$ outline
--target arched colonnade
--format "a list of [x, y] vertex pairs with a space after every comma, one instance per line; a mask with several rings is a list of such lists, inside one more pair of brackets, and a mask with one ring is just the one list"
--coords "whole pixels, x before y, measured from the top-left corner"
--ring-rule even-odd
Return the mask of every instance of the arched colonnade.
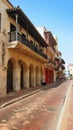
[[34, 64], [27, 65], [27, 63], [26, 63], [21, 60], [16, 61], [14, 58], [10, 58], [7, 63], [7, 78], [6, 89], [7, 93], [11, 92], [12, 91], [18, 91], [25, 88], [34, 87], [41, 85], [41, 81], [43, 74], [43, 69], [42, 67], [33, 65]]

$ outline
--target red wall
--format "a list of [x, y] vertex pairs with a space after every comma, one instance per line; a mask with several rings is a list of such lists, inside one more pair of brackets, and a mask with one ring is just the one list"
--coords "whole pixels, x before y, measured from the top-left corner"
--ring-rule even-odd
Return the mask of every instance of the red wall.
[[54, 82], [53, 81], [53, 79], [54, 75], [53, 70], [49, 70], [48, 68], [44, 68], [45, 80], [47, 84]]

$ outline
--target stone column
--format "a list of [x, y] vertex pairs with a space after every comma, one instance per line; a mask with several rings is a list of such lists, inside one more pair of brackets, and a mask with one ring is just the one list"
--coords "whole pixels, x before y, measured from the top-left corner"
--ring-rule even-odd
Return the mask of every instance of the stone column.
[[42, 79], [45, 79], [44, 67], [42, 69]]
[[54, 83], [56, 81], [57, 73], [55, 70], [53, 74], [54, 74]]
[[35, 88], [36, 84], [36, 70], [34, 70], [33, 75], [33, 85]]
[[23, 77], [24, 75], [23, 80], [24, 88], [29, 88], [29, 68], [25, 69], [24, 70], [24, 74]]
[[14, 90], [19, 91], [20, 89], [20, 72], [21, 70], [19, 66], [18, 68], [14, 68], [13, 71], [13, 88]]
[[41, 74], [39, 70], [38, 79], [38, 85], [41, 85]]
[[38, 70], [36, 70], [36, 85], [39, 86], [40, 85], [41, 77], [40, 79], [40, 74]]

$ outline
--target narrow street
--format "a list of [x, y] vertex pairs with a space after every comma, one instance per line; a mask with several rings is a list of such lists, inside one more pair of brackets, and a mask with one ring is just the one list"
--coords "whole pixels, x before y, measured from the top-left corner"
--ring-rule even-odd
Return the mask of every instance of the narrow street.
[[0, 110], [0, 130], [56, 130], [62, 108], [64, 104], [67, 93], [69, 88], [70, 82], [71, 81], [66, 81], [59, 85], [59, 86], [48, 89], [43, 89], [39, 92], [33, 95], [23, 99], [17, 102], [5, 107]]

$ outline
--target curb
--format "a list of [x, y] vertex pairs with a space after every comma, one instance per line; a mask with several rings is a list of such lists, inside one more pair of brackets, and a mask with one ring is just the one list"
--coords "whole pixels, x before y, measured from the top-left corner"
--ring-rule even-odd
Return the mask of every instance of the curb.
[[0, 108], [1, 109], [7, 106], [20, 100], [32, 95], [40, 91], [42, 89], [39, 89], [37, 90], [24, 95], [17, 98], [11, 100], [1, 105]]
[[[7, 106], [20, 100], [32, 95], [40, 91], [41, 89], [40, 87], [40, 89], [30, 92], [24, 95], [17, 98], [11, 100], [7, 102], [2, 104], [0, 107], [0, 109], [1, 109]], [[49, 84], [51, 85], [49, 87], [53, 85], [53, 84]], [[56, 85], [56, 81], [54, 84], [55, 85]], [[47, 87], [47, 86], [46, 85], [46, 87]], [[44, 86], [44, 88], [45, 88], [45, 87]]]

